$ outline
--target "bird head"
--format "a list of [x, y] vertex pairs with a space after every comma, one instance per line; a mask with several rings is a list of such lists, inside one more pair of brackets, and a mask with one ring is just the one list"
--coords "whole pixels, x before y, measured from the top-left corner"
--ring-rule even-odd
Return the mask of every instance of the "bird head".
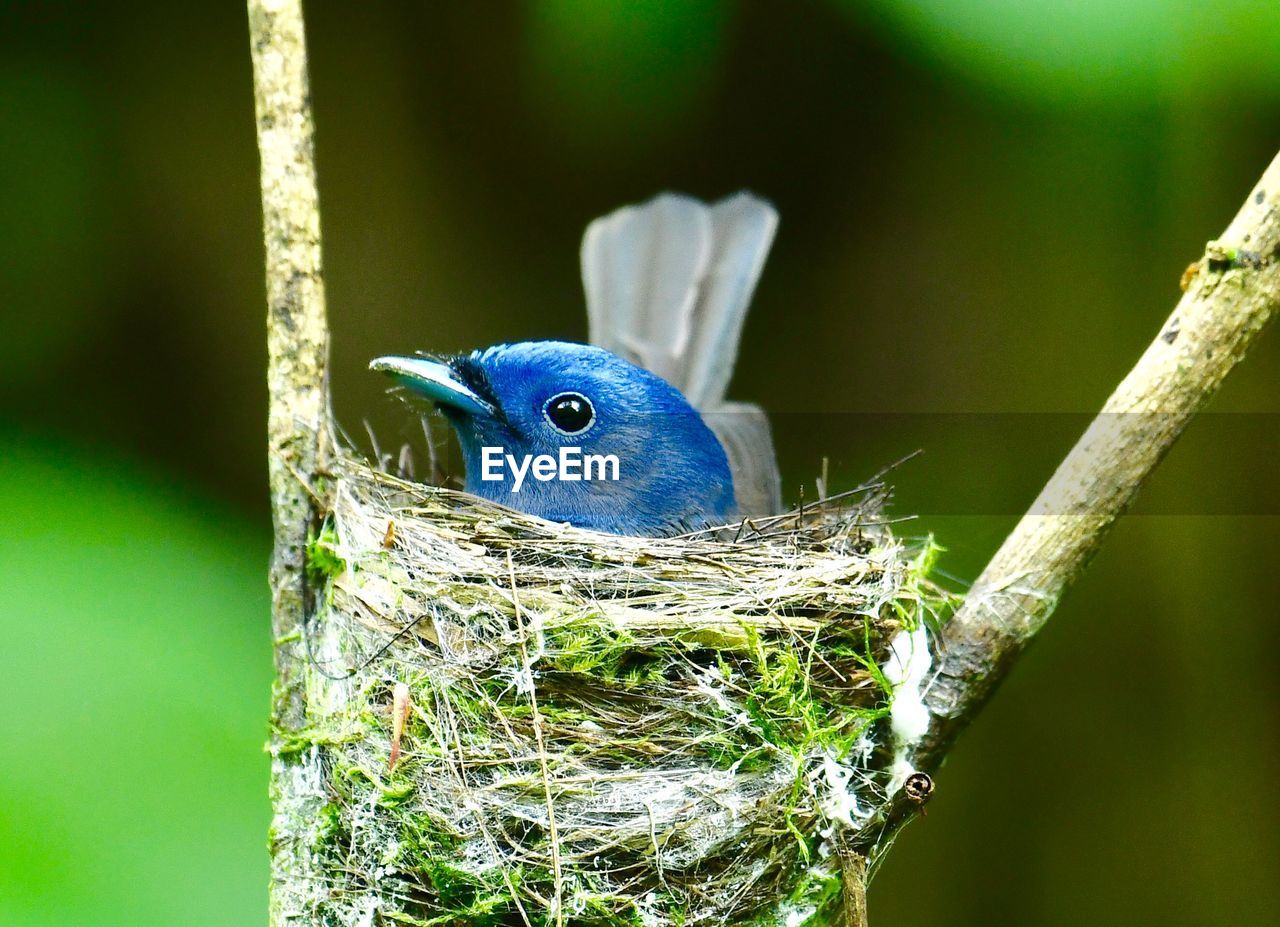
[[394, 356], [376, 358], [370, 368], [388, 373], [411, 392], [434, 402], [456, 431], [466, 464], [466, 491], [544, 518], [617, 534], [670, 535], [731, 520], [736, 509], [732, 479], [724, 449], [698, 413], [676, 389], [657, 376], [601, 348], [577, 343], [543, 341], [500, 345], [472, 353], [438, 359]]

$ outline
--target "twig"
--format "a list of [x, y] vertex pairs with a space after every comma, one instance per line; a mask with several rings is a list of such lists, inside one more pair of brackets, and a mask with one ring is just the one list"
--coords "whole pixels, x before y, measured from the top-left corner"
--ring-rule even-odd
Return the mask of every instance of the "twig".
[[[307, 604], [305, 559], [308, 528], [314, 523], [316, 510], [306, 484], [314, 486], [332, 442], [327, 394], [328, 334], [321, 267], [320, 228], [301, 0], [249, 0], [248, 7], [261, 177], [268, 313], [269, 471], [275, 534], [271, 578], [275, 638], [297, 639]], [[276, 709], [296, 719], [302, 707], [297, 671], [302, 659], [295, 644], [277, 647], [276, 660], [281, 688], [290, 695]]]
[[[306, 847], [308, 828], [318, 817], [324, 797], [321, 766], [314, 756], [290, 754], [281, 748], [291, 733], [306, 726], [307, 669], [304, 625], [311, 599], [306, 570], [307, 540], [324, 503], [324, 472], [333, 440], [327, 393], [328, 334], [321, 267], [320, 225], [301, 0], [247, 0], [253, 70], [257, 132], [260, 154], [266, 277], [269, 405], [268, 457], [275, 544], [270, 574], [277, 679], [273, 707], [273, 755], [271, 791], [274, 805], [270, 918], [273, 925], [297, 924], [309, 906], [316, 865]], [[341, 684], [321, 681], [331, 689]]]
[[[911, 760], [921, 770], [934, 771], [958, 734], [985, 703], [1018, 656], [1046, 622], [1066, 589], [1090, 560], [1118, 518], [1196, 412], [1202, 408], [1275, 314], [1280, 300], [1280, 155], [1271, 163], [1220, 240], [1207, 244], [1205, 256], [1184, 275], [1185, 294], [1160, 332], [1082, 436], [975, 583], [958, 612], [944, 627], [938, 676], [925, 697], [933, 719]], [[889, 818], [900, 825], [917, 807], [900, 793]]]
[[844, 921], [841, 927], [868, 927], [868, 918], [866, 896], [867, 866], [865, 857], [841, 845], [836, 852], [841, 867], [842, 883], [842, 910]]

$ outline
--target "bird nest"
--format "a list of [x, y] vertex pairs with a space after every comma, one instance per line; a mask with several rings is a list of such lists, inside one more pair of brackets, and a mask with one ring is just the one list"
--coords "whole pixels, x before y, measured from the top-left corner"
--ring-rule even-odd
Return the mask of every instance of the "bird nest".
[[883, 826], [879, 811], [910, 769], [901, 761], [928, 656], [927, 627], [946, 602], [926, 576], [934, 547], [896, 538], [882, 515], [887, 491], [879, 482], [797, 512], [722, 531], [674, 539], [618, 537], [553, 525], [449, 489], [413, 484], [347, 459], [336, 470], [332, 511], [307, 553], [324, 598], [306, 632], [313, 676], [306, 729], [282, 733], [278, 754], [303, 754], [318, 767], [324, 809], [301, 826], [328, 884], [311, 887], [314, 923], [573, 927], [821, 924], [838, 922], [846, 852], [867, 853]]

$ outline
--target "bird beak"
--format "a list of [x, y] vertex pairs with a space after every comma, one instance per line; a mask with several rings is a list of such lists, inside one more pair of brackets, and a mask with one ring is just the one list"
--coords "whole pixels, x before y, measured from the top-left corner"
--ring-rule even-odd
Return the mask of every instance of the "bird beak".
[[457, 375], [448, 364], [422, 357], [384, 356], [372, 360], [369, 366], [371, 370], [384, 372], [395, 378], [397, 382], [416, 393], [436, 402], [470, 414], [492, 415], [495, 409], [458, 379]]

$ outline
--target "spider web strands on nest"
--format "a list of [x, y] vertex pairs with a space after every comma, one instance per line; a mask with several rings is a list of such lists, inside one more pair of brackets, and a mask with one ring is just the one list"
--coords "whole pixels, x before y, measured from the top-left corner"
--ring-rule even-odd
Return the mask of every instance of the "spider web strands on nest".
[[[312, 563], [327, 576], [326, 601], [314, 627], [342, 641], [323, 648], [326, 672], [343, 671], [349, 698], [327, 716], [319, 706], [295, 748], [324, 750], [331, 801], [310, 843], [334, 881], [314, 893], [324, 923], [366, 924], [374, 912], [390, 923], [657, 927], [661, 925], [822, 924], [840, 917], [841, 866], [837, 848], [875, 843], [895, 746], [885, 721], [893, 695], [881, 668], [895, 633], [918, 625], [943, 600], [922, 576], [920, 550], [893, 537], [880, 512], [885, 490], [863, 491], [853, 503], [813, 506], [789, 530], [774, 526], [748, 544], [705, 538], [659, 539], [616, 537], [557, 526], [451, 490], [415, 485], [345, 459], [335, 469], [334, 507], [324, 531], [312, 544]], [[396, 765], [387, 770], [395, 727], [391, 695], [399, 683], [413, 693]]]

